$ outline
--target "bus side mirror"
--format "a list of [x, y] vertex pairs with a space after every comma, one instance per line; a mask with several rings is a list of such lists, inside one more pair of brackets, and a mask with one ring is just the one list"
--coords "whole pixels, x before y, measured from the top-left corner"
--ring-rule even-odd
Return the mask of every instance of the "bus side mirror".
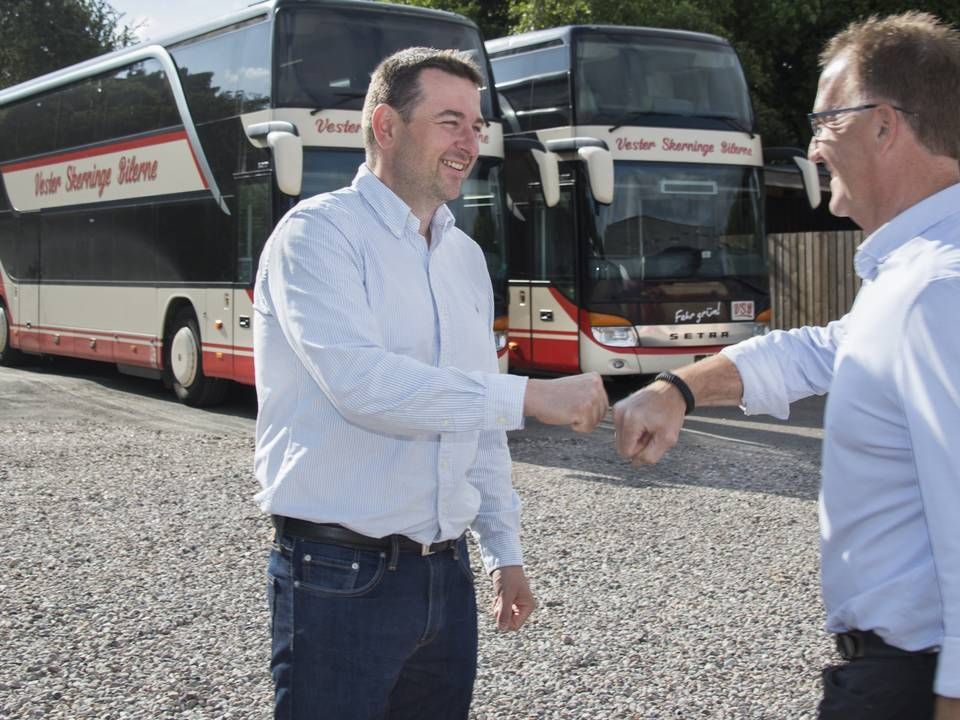
[[815, 209], [819, 206], [821, 201], [820, 180], [816, 165], [805, 157], [795, 156], [792, 158], [800, 170], [801, 179], [807, 198], [811, 208]]
[[303, 153], [302, 142], [293, 123], [279, 121], [252, 124], [246, 127], [245, 131], [251, 143], [260, 148], [270, 147], [273, 157], [274, 171], [278, 187], [284, 194], [295, 197], [299, 196], [302, 189], [303, 167]]
[[591, 192], [595, 201], [607, 205], [613, 202], [614, 194], [614, 166], [612, 154], [608, 149], [594, 146], [577, 147], [577, 154], [586, 166]]
[[555, 153], [534, 149], [530, 151], [537, 165], [540, 177], [540, 183], [546, 207], [551, 208], [557, 205], [560, 197], [559, 168], [558, 158]]
[[518, 201], [525, 202], [530, 196], [531, 185], [539, 184], [546, 206], [553, 207], [559, 202], [560, 193], [559, 180], [559, 162], [556, 154], [546, 149], [540, 141], [532, 138], [506, 137], [504, 141], [505, 158], [504, 175], [508, 195]]

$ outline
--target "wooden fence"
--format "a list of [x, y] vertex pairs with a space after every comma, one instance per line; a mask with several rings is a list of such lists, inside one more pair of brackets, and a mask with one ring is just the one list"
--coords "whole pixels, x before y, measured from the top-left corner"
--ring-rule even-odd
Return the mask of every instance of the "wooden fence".
[[861, 283], [853, 267], [854, 252], [862, 240], [862, 231], [829, 231], [825, 232], [770, 234], [768, 238], [770, 261], [770, 283], [773, 312], [773, 327], [785, 329], [807, 325], [824, 325], [843, 316], [850, 308]]

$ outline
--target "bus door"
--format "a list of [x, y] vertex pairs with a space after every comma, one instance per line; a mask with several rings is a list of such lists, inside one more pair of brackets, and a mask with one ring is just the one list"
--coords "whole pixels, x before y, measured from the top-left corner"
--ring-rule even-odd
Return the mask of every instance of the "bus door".
[[512, 221], [513, 225], [511, 255], [511, 262], [522, 252], [526, 254], [527, 272], [515, 272], [517, 266], [511, 265], [510, 298], [510, 329], [513, 351], [510, 358], [510, 366], [550, 372], [570, 373], [579, 371], [579, 329], [577, 301], [577, 262], [573, 182], [562, 183], [559, 205], [548, 209], [539, 193], [533, 194], [527, 203], [516, 208]]
[[272, 176], [270, 172], [249, 174], [237, 174], [236, 179], [238, 217], [237, 226], [237, 253], [236, 282], [233, 295], [232, 329], [233, 347], [233, 371], [235, 381], [254, 384], [253, 354], [252, 305], [253, 289], [260, 253], [272, 228]]
[[40, 335], [37, 331], [39, 319], [40, 244], [40, 219], [37, 213], [22, 214], [19, 221], [18, 246], [18, 272], [20, 276], [16, 292], [17, 296], [16, 300], [11, 300], [14, 320], [19, 327], [19, 345], [22, 350], [40, 352]]

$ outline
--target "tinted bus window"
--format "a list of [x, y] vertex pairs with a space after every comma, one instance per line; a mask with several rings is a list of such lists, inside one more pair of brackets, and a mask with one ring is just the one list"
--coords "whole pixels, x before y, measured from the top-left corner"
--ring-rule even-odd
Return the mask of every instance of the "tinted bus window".
[[[403, 48], [417, 46], [460, 49], [470, 52], [484, 74], [485, 86], [489, 87], [482, 43], [477, 29], [454, 22], [424, 22], [423, 17], [370, 10], [304, 8], [282, 10], [278, 18], [277, 49], [277, 107], [296, 107], [361, 109], [371, 73], [383, 58]], [[485, 87], [481, 100], [484, 117], [493, 117], [491, 99]]]
[[260, 24], [228, 32], [170, 49], [178, 68], [190, 110], [196, 122], [201, 123], [234, 116], [241, 112], [248, 112], [268, 106], [270, 81], [269, 62], [269, 24]]
[[99, 127], [98, 140], [106, 140], [182, 124], [166, 74], [156, 60], [146, 60], [96, 80], [96, 94], [102, 106], [103, 123]]
[[621, 121], [627, 113], [658, 113], [668, 115], [718, 115], [730, 117], [745, 127], [752, 127], [753, 122], [747, 87], [736, 53], [728, 45], [670, 38], [657, 38], [640, 35], [589, 34], [578, 37], [576, 44], [575, 82], [577, 87], [577, 123], [582, 124], [598, 124]]

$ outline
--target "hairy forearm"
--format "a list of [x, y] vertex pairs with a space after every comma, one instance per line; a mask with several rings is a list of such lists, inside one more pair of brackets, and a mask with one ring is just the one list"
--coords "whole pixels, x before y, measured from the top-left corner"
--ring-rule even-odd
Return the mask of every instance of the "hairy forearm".
[[716, 355], [699, 362], [685, 366], [674, 372], [687, 383], [694, 395], [695, 403], [698, 407], [709, 406], [727, 406], [740, 404], [743, 393], [743, 384], [739, 373], [733, 362], [721, 355]]

